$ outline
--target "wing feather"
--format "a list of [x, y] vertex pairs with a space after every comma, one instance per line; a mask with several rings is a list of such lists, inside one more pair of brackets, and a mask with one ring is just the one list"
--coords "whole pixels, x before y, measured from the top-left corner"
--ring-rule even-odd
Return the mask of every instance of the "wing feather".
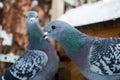
[[120, 38], [103, 38], [99, 39], [96, 39], [90, 49], [90, 51], [89, 62], [91, 71], [96, 72], [100, 74], [107, 75], [115, 75], [120, 74]]
[[48, 61], [48, 57], [47, 56], [44, 52], [36, 50], [28, 50], [26, 51], [25, 51], [23, 55], [15, 62], [16, 63], [12, 65], [10, 69], [10, 73], [15, 77], [21, 80], [27, 80], [32, 77], [36, 74], [37, 74], [38, 71], [42, 71], [42, 70], [46, 65]]

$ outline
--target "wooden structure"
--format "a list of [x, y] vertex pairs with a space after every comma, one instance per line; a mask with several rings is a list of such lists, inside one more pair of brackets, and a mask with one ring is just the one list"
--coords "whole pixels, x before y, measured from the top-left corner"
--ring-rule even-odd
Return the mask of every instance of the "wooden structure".
[[92, 36], [103, 37], [120, 37], [120, 18], [119, 18], [115, 20], [110, 20], [103, 22], [91, 24], [82, 26], [76, 27], [78, 29], [84, 33], [85, 33]]

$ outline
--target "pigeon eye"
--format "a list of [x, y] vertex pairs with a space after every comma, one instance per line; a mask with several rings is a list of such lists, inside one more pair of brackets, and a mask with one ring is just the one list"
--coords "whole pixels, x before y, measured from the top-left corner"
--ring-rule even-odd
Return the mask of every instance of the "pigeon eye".
[[28, 18], [28, 16], [24, 15], [24, 18]]
[[38, 16], [35, 17], [38, 18]]
[[56, 26], [53, 25], [52, 28], [53, 30], [56, 29]]
[[25, 17], [28, 18], [28, 16]]

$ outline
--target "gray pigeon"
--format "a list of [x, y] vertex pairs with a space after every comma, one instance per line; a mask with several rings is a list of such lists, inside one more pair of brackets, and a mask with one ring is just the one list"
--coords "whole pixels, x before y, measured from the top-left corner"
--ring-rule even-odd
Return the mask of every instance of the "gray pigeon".
[[46, 27], [46, 32], [44, 33], [44, 37], [45, 39], [49, 37], [51, 37], [58, 41], [61, 45], [67, 54], [73, 61], [78, 67], [82, 74], [89, 80], [120, 80], [120, 38], [101, 38], [90, 36], [87, 35], [79, 31], [72, 26], [64, 22], [59, 20], [57, 20], [50, 22]]
[[27, 16], [26, 22], [28, 29], [28, 37], [29, 41], [28, 48], [30, 50], [40, 50], [44, 52], [45, 52], [48, 57], [48, 61], [46, 67], [41, 71], [43, 72], [39, 71], [37, 75], [34, 75], [36, 76], [30, 79], [31, 80], [51, 80], [53, 78], [57, 71], [59, 63], [59, 58], [54, 47], [50, 42], [51, 41], [42, 39], [43, 33], [44, 33], [42, 29], [41, 28], [40, 24], [39, 23], [38, 16], [37, 12], [33, 11], [29, 11], [26, 16]]
[[42, 52], [44, 51], [34, 50], [26, 50], [15, 63], [0, 76], [0, 80], [27, 80], [35, 76], [36, 74], [44, 69], [48, 61], [48, 57], [47, 57], [46, 53]]

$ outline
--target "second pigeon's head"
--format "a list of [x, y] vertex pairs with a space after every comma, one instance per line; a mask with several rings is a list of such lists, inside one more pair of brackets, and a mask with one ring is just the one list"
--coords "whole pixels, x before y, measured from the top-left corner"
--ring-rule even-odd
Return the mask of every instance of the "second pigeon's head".
[[27, 25], [36, 25], [34, 24], [39, 23], [38, 15], [36, 11], [28, 11], [26, 15], [26, 21]]
[[30, 37], [30, 35], [36, 37], [41, 37], [43, 35], [43, 31], [40, 25], [38, 17], [38, 13], [35, 11], [28, 11], [26, 15], [26, 22], [28, 29], [28, 33]]

